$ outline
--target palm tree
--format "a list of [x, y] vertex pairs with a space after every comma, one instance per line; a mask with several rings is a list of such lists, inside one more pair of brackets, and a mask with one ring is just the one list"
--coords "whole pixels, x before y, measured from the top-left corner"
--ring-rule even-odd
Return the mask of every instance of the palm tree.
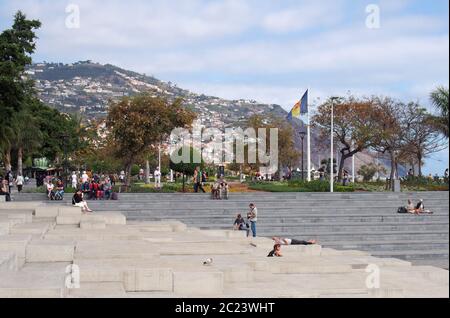
[[439, 111], [439, 115], [432, 117], [432, 121], [435, 127], [448, 139], [449, 135], [449, 89], [444, 87], [439, 87], [431, 93], [431, 99], [433, 106]]
[[11, 171], [12, 169], [11, 156], [12, 144], [12, 140], [14, 137], [14, 131], [11, 127], [4, 125], [0, 125], [0, 157], [2, 160], [4, 164], [6, 171]]
[[17, 152], [17, 174], [23, 174], [23, 158], [26, 154], [30, 155], [41, 146], [42, 136], [39, 126], [36, 120], [31, 113], [26, 110], [20, 112], [15, 114], [12, 121], [13, 125], [14, 133], [14, 147]]

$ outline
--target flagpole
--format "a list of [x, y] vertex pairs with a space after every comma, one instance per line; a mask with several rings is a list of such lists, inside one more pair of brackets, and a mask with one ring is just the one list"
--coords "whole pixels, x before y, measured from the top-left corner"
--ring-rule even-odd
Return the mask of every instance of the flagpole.
[[[311, 134], [310, 115], [310, 109], [309, 105], [308, 105], [307, 122], [307, 157], [308, 163], [307, 161], [308, 179], [307, 177], [308, 182], [311, 182]], [[308, 89], [308, 104], [309, 104], [309, 97], [310, 91], [308, 87]]]
[[330, 162], [330, 192], [333, 193], [334, 191], [334, 99], [332, 99], [331, 102], [331, 148], [330, 157], [331, 155]]
[[[353, 155], [352, 158], [352, 183], [354, 184], [356, 180], [355, 163], [355, 155]], [[355, 149], [355, 143], [353, 140], [352, 145], [353, 143], [353, 149]]]

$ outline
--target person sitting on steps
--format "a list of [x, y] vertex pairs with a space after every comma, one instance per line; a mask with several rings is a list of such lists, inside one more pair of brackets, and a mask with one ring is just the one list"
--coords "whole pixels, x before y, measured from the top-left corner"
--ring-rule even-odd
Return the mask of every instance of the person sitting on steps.
[[269, 253], [267, 257], [283, 257], [282, 253], [281, 252], [281, 245], [279, 244], [275, 244], [273, 250]]
[[94, 212], [90, 209], [89, 208], [86, 201], [85, 202], [83, 198], [83, 194], [81, 191], [77, 191], [74, 195], [72, 199], [72, 205], [78, 207], [82, 208], [82, 212], [84, 213], [88, 212], [91, 213]]
[[217, 182], [215, 182], [212, 187], [211, 194], [212, 192], [212, 199], [215, 200], [220, 200], [220, 184]]
[[11, 200], [11, 197], [9, 192], [8, 184], [7, 180], [3, 179], [0, 179], [0, 194], [1, 196], [5, 196], [5, 200], [8, 202], [12, 201]]
[[424, 201], [422, 198], [417, 205], [416, 208], [416, 214], [420, 215], [421, 214], [432, 214], [434, 213], [429, 210], [426, 210], [424, 205]]
[[62, 181], [58, 180], [57, 183], [54, 199], [57, 200], [63, 200], [64, 196], [64, 183], [63, 185]]
[[250, 228], [249, 224], [247, 224], [241, 214], [238, 214], [234, 223], [233, 229], [236, 231], [246, 231], [247, 235], [248, 238], [250, 233]]
[[415, 208], [414, 204], [410, 198], [408, 201], [408, 204], [406, 208], [408, 213], [415, 214], [417, 214], [416, 210], [416, 206]]

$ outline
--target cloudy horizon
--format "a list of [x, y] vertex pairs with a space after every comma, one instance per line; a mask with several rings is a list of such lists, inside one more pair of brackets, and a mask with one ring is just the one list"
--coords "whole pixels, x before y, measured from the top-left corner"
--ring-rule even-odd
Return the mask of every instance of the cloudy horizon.
[[[140, 0], [118, 1], [78, 0], [66, 1], [44, 0], [0, 0], [0, 29], [10, 28], [15, 11], [21, 10], [30, 18], [38, 19], [44, 24], [38, 32], [39, 39], [34, 61], [62, 62], [69, 63], [81, 60], [90, 60], [104, 64], [108, 63], [174, 83], [194, 92], [230, 99], [254, 99], [264, 103], [278, 104], [288, 111], [308, 87], [313, 99], [324, 99], [332, 95], [345, 95], [349, 92], [360, 96], [385, 95], [406, 101], [417, 101], [431, 110], [429, 95], [436, 86], [449, 86], [449, 4], [447, 0], [427, 2], [416, 0], [388, 0], [370, 1], [328, 0], [320, 1], [300, 0], [190, 0], [148, 1]], [[441, 173], [448, 165], [448, 151], [430, 157], [425, 168], [426, 173]], [[365, 10], [374, 2], [380, 10], [380, 28], [368, 27], [367, 20], [370, 13]], [[79, 9], [79, 28], [67, 28], [67, 19], [73, 11], [65, 12], [70, 4]]]

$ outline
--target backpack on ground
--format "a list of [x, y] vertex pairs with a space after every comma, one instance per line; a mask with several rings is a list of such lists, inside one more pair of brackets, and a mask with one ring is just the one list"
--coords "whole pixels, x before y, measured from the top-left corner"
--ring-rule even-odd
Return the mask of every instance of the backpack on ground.
[[115, 192], [111, 194], [111, 200], [119, 200], [118, 195], [118, 193], [115, 193]]
[[397, 213], [402, 214], [407, 214], [408, 212], [407, 208], [405, 207], [399, 207]]

